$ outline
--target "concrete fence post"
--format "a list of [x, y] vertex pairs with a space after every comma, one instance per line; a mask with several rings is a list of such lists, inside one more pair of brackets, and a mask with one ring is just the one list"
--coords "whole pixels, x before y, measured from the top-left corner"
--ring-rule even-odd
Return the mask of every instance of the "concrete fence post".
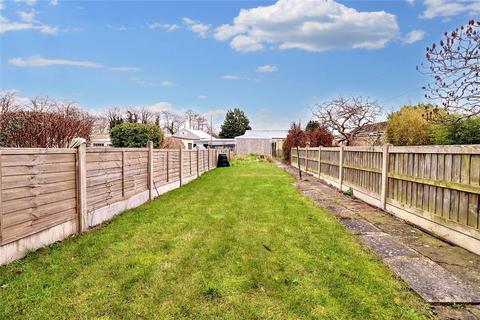
[[87, 186], [86, 171], [86, 144], [84, 143], [77, 148], [77, 200], [78, 222], [78, 231], [82, 232], [88, 229], [89, 225], [88, 221], [87, 202], [87, 194], [86, 190]]
[[149, 196], [149, 200], [153, 200], [154, 196], [153, 187], [154, 189], [153, 178], [153, 144], [152, 140], [147, 142], [148, 154], [148, 168], [147, 172], [148, 182]]
[[126, 151], [124, 150], [122, 150], [122, 198], [125, 198], [126, 178]]
[[207, 157], [208, 163], [208, 172], [210, 169], [210, 147], [207, 147], [207, 151], [208, 159]]
[[200, 174], [199, 167], [199, 150], [197, 147], [196, 154], [196, 162], [197, 178], [198, 178]]
[[383, 146], [382, 157], [382, 172], [381, 189], [380, 204], [380, 208], [384, 210], [386, 209], [386, 203], [388, 188], [388, 178], [389, 156], [389, 145], [387, 144]]
[[343, 169], [344, 159], [344, 145], [342, 144], [340, 145], [339, 158], [339, 188], [342, 192], [343, 191], [342, 187], [343, 187], [344, 167]]
[[308, 173], [308, 164], [309, 156], [308, 158], [309, 150], [308, 145], [305, 149], [305, 172]]
[[182, 186], [182, 182], [183, 168], [182, 150], [182, 148], [181, 147], [179, 150], [179, 180], [180, 186]]
[[318, 176], [320, 179], [321, 169], [321, 146], [319, 146], [318, 149], [318, 169], [317, 167], [318, 171]]
[[169, 152], [167, 149], [166, 154], [166, 178], [168, 184], [169, 181]]

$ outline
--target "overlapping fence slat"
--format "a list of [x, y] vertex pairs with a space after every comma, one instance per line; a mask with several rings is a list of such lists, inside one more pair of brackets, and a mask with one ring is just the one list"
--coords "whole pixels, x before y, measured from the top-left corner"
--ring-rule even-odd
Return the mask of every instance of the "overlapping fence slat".
[[[302, 170], [313, 174], [342, 190], [352, 189], [356, 197], [392, 213], [475, 253], [480, 254], [480, 146], [436, 146], [402, 147], [385, 146], [383, 147], [371, 147], [299, 148], [299, 163]], [[292, 165], [297, 166], [297, 149], [292, 149]]]
[[82, 146], [78, 149], [0, 149], [0, 265], [23, 256], [25, 252], [59, 240], [110, 219], [115, 215], [127, 209], [135, 207], [154, 197], [194, 179], [203, 173], [216, 167], [216, 156], [220, 152], [231, 154], [224, 150], [166, 150], [143, 148], [86, 148]]

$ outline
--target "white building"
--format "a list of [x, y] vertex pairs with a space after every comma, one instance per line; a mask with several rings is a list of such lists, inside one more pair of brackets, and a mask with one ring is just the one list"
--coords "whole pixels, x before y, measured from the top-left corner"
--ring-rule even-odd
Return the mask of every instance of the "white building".
[[289, 130], [247, 130], [244, 135], [235, 138], [236, 142], [236, 154], [262, 154], [274, 156], [282, 156], [282, 151], [283, 143], [287, 136]]

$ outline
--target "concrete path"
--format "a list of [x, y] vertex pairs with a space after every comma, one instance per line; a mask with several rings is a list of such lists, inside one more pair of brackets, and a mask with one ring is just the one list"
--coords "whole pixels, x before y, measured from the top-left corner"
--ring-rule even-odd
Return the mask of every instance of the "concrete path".
[[379, 255], [392, 271], [400, 277], [416, 292], [426, 301], [433, 305], [433, 310], [440, 319], [475, 319], [480, 320], [480, 265], [480, 257], [463, 249], [444, 242], [420, 230], [409, 224], [363, 202], [345, 195], [311, 175], [302, 172], [303, 181], [298, 181], [298, 169], [277, 162], [277, 166], [281, 167], [297, 178], [295, 184], [300, 191], [321, 206], [328, 210], [352, 233]]

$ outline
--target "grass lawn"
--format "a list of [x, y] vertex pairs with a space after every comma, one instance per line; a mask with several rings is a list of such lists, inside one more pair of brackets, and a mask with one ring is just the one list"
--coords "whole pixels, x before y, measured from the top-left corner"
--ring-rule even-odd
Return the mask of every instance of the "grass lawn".
[[217, 169], [204, 175], [199, 179], [152, 202], [123, 214], [102, 228], [67, 240], [30, 254], [25, 259], [0, 268], [0, 319], [71, 319], [75, 318], [130, 319], [148, 318], [163, 319], [421, 319], [429, 316], [428, 308], [372, 254], [327, 213], [297, 191], [292, 184], [293, 178], [271, 163], [237, 159], [230, 168]]

